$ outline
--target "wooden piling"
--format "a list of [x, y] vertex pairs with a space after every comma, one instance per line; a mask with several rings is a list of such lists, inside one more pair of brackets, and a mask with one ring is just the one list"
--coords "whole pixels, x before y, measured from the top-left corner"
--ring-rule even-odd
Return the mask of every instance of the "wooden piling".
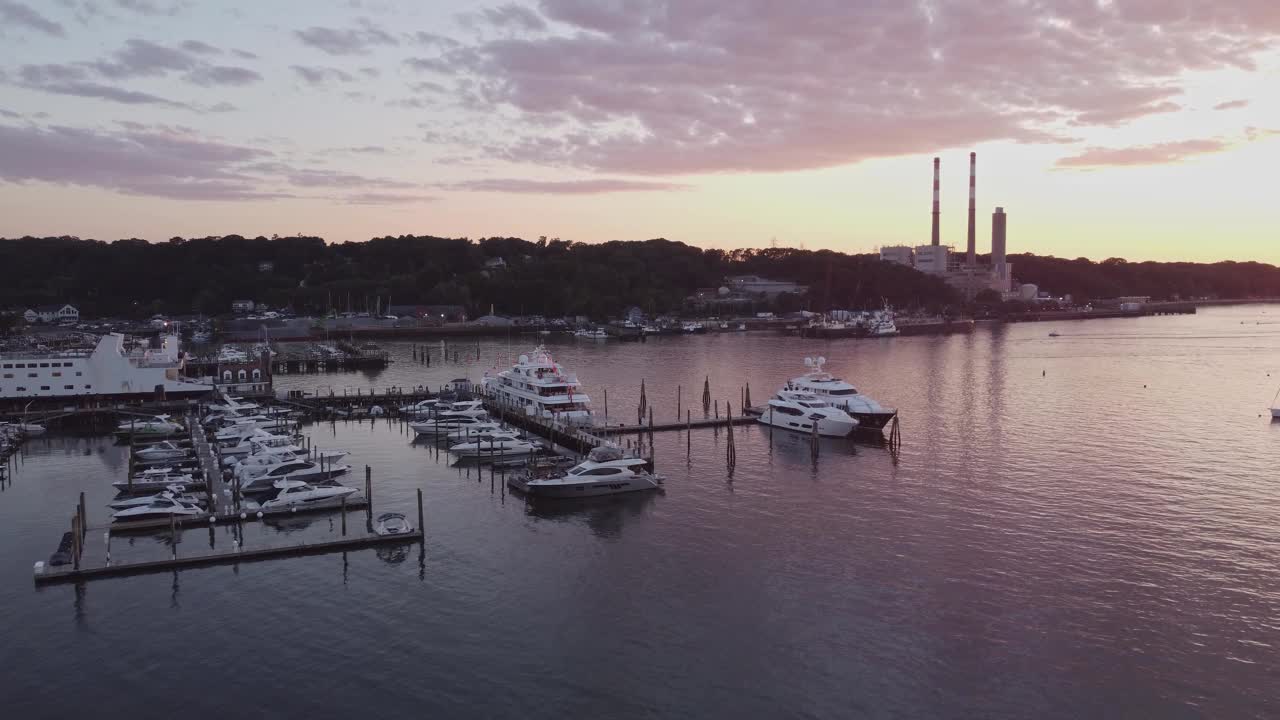
[[423, 532], [424, 530], [423, 498], [422, 489], [418, 487], [417, 492], [418, 531]]
[[346, 501], [346, 497], [344, 494], [341, 498], [341, 506], [340, 510], [341, 514], [341, 534], [345, 537], [347, 533]]
[[367, 503], [367, 513], [371, 519], [372, 515], [372, 502], [371, 467], [368, 465], [365, 466], [365, 494]]
[[680, 385], [678, 383], [677, 388], [677, 410], [676, 417], [678, 421], [682, 414], [681, 409], [681, 404], [682, 400], [681, 395], [682, 390]]

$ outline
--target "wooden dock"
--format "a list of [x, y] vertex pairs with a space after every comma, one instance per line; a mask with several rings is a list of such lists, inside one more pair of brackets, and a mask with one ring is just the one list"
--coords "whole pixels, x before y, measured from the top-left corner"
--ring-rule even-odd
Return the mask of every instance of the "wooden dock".
[[253, 549], [243, 549], [236, 545], [228, 549], [177, 557], [176, 549], [172, 558], [128, 563], [112, 563], [107, 550], [107, 555], [81, 560], [78, 568], [71, 565], [44, 568], [36, 571], [34, 579], [37, 586], [58, 583], [73, 582], [158, 572], [167, 572], [213, 565], [260, 561], [284, 557], [321, 554], [360, 549], [386, 544], [400, 544], [424, 541], [424, 534], [420, 524], [412, 533], [385, 536], [371, 533], [329, 541], [312, 543], [296, 543]]
[[[88, 528], [84, 492], [71, 522], [69, 562], [62, 565], [34, 564], [34, 579], [36, 586], [155, 572], [170, 572], [189, 568], [265, 560], [284, 557], [340, 552], [381, 545], [424, 541], [422, 491], [417, 492], [418, 524], [413, 532], [397, 535], [380, 535], [373, 531], [371, 472], [366, 465], [365, 495], [319, 506], [266, 509], [243, 506], [235, 494], [227, 501], [219, 453], [195, 419], [191, 417], [190, 436], [208, 493], [208, 511], [197, 515], [111, 524], [105, 527]], [[251, 549], [244, 548], [244, 522], [279, 519], [323, 512], [337, 513], [340, 520], [341, 538], [311, 542], [291, 542]], [[119, 562], [111, 558], [111, 541], [114, 536], [135, 532], [162, 532], [167, 528], [170, 533], [171, 557]], [[180, 530], [189, 531], [203, 527], [209, 534], [209, 550], [178, 556]], [[217, 529], [234, 527], [231, 546], [215, 547], [214, 539]], [[353, 524], [353, 533], [348, 536], [348, 514], [352, 511], [362, 511], [366, 522]], [[104, 538], [102, 543], [88, 543], [89, 537]]]

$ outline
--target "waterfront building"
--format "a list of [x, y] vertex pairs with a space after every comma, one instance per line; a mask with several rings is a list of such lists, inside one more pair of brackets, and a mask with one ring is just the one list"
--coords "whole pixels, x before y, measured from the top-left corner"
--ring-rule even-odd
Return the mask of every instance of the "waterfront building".
[[42, 322], [46, 323], [59, 322], [79, 322], [79, 310], [71, 304], [59, 304], [42, 305], [26, 310], [23, 315], [24, 320], [28, 323]]

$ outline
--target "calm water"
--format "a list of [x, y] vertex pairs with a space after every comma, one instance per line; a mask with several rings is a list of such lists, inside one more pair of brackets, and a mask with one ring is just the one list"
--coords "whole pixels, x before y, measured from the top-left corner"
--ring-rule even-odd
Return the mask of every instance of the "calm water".
[[[827, 441], [815, 469], [805, 439], [752, 426], [737, 429], [737, 472], [725, 473], [723, 434], [696, 430], [689, 457], [683, 433], [657, 435], [657, 469], [668, 477], [665, 494], [530, 508], [472, 470], [453, 468], [394, 424], [322, 424], [308, 429], [317, 446], [348, 449], [351, 463], [372, 465], [378, 506], [409, 509], [418, 487], [426, 495], [426, 550], [362, 551], [34, 590], [30, 564], [49, 555], [81, 489], [96, 523], [125, 464], [124, 452], [104, 440], [54, 437], [33, 441], [0, 501], [0, 688], [8, 717], [66, 717], [91, 707], [108, 716], [349, 718], [364, 715], [458, 718], [1275, 717], [1280, 707], [1280, 428], [1263, 415], [1280, 381], [1280, 306], [1209, 309], [1196, 316], [1000, 327], [962, 336], [824, 342], [757, 334], [662, 339], [643, 344], [555, 342], [551, 349], [584, 380], [599, 412], [607, 388], [612, 419], [633, 416], [642, 377], [658, 419], [675, 417], [677, 384], [687, 407], [707, 376], [717, 397], [735, 403], [745, 382], [758, 404], [812, 353], [902, 414], [903, 446], [898, 464], [882, 448]], [[401, 361], [382, 373], [278, 378], [278, 385], [304, 388], [439, 385], [527, 348], [530, 338], [480, 342], [480, 361], [422, 367], [411, 362], [409, 344], [393, 346]], [[331, 534], [329, 517], [253, 526], [251, 541]], [[226, 541], [216, 530], [184, 533], [186, 547]], [[165, 552], [167, 539], [142, 537], [134, 547]]]

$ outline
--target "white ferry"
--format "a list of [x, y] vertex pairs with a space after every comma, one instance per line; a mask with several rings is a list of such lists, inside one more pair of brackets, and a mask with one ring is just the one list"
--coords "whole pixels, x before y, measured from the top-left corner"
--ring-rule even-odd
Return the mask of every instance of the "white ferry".
[[113, 333], [102, 337], [92, 352], [66, 351], [40, 354], [26, 353], [0, 356], [0, 399], [29, 399], [86, 397], [120, 399], [139, 397], [153, 398], [162, 393], [168, 399], [208, 395], [212, 390], [212, 386], [182, 378], [180, 374], [183, 365], [178, 336], [164, 336], [161, 348], [131, 353], [125, 351], [123, 334]]
[[523, 408], [526, 414], [576, 425], [590, 425], [592, 421], [588, 395], [582, 391], [576, 375], [565, 371], [543, 346], [539, 346], [529, 354], [520, 356], [512, 368], [493, 375], [486, 374], [482, 384], [486, 392], [499, 402], [518, 408]]

